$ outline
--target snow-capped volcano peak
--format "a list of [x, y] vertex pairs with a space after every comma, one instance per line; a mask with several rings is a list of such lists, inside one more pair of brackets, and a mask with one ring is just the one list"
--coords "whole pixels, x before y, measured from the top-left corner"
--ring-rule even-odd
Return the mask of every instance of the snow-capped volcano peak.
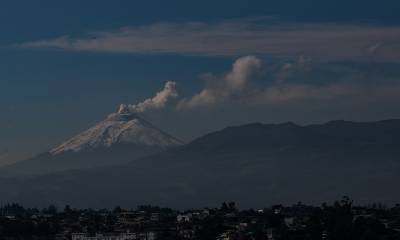
[[55, 148], [50, 151], [51, 154], [55, 155], [70, 151], [76, 152], [93, 149], [110, 147], [115, 144], [132, 144], [138, 146], [166, 148], [177, 146], [182, 144], [179, 140], [163, 132], [159, 129], [137, 115], [128, 111], [125, 105], [121, 105], [117, 113], [110, 114], [107, 118], [99, 123]]

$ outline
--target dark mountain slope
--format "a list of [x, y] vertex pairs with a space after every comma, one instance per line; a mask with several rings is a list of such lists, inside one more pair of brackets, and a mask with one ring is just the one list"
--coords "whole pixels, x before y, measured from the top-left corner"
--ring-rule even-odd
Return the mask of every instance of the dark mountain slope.
[[349, 195], [357, 201], [364, 203], [380, 201], [389, 204], [400, 202], [400, 194], [397, 190], [397, 184], [400, 180], [400, 120], [389, 120], [380, 122], [360, 123], [337, 121], [319, 125], [299, 126], [291, 123], [277, 124], [252, 124], [229, 128], [203, 136], [186, 145], [135, 161], [120, 167], [89, 169], [91, 170], [62, 172], [24, 180], [7, 180], [7, 184], [0, 185], [0, 191], [6, 194], [4, 198], [35, 205], [40, 204], [56, 203], [62, 205], [67, 203], [73, 206], [109, 207], [119, 204], [126, 206], [148, 203], [180, 207], [215, 205], [226, 200], [236, 200], [243, 206], [253, 207], [276, 203], [293, 203], [300, 200], [310, 203], [317, 203], [334, 200], [344, 195]]
[[128, 144], [120, 144], [105, 148], [98, 148], [94, 150], [79, 152], [75, 152], [71, 151], [56, 155], [53, 155], [49, 153], [44, 153], [30, 159], [26, 160], [7, 166], [1, 167], [0, 170], [0, 176], [5, 177], [25, 177], [51, 173], [56, 172], [70, 170], [92, 168], [106, 166], [112, 166], [124, 164], [130, 161], [154, 154], [164, 150], [164, 148], [144, 146], [139, 146]]

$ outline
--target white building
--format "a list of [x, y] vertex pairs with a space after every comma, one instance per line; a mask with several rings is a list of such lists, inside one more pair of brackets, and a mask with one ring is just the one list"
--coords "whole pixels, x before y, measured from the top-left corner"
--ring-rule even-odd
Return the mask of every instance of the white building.
[[[136, 233], [123, 233], [118, 235], [110, 234], [97, 234], [94, 236], [87, 236], [87, 234], [83, 233], [73, 233], [71, 239], [74, 240], [134, 240], [139, 239]], [[153, 240], [155, 239], [150, 239]]]

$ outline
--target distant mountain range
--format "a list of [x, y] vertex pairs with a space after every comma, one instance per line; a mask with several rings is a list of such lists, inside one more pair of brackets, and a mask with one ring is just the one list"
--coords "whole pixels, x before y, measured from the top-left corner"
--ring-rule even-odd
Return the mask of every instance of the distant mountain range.
[[[228, 128], [202, 136], [187, 144], [181, 145], [178, 140], [158, 130], [136, 116], [122, 116], [116, 115], [105, 121], [116, 121], [118, 127], [111, 127], [112, 131], [106, 131], [109, 127], [96, 127], [44, 155], [45, 161], [34, 159], [0, 169], [1, 176], [9, 176], [0, 180], [0, 201], [17, 201], [25, 204], [42, 206], [52, 203], [60, 205], [68, 204], [78, 207], [111, 207], [116, 205], [133, 206], [140, 204], [156, 204], [173, 207], [215, 206], [223, 201], [233, 200], [246, 207], [254, 207], [277, 203], [294, 203], [298, 201], [309, 203], [318, 203], [337, 199], [344, 195], [348, 195], [361, 203], [381, 202], [392, 204], [400, 202], [400, 192], [396, 190], [400, 177], [400, 120], [388, 120], [376, 122], [362, 122], [334, 121], [323, 124], [300, 126], [293, 123], [271, 124], [256, 123]], [[137, 121], [142, 124], [138, 135], [133, 129], [126, 132], [121, 138], [115, 137], [126, 121]], [[135, 154], [136, 147], [157, 147], [138, 158]], [[59, 167], [58, 162], [66, 162], [67, 167]], [[137, 141], [136, 136], [142, 136], [144, 140]], [[109, 126], [103, 122], [96, 126]], [[151, 138], [146, 133], [154, 133]], [[38, 171], [41, 167], [47, 171]]]

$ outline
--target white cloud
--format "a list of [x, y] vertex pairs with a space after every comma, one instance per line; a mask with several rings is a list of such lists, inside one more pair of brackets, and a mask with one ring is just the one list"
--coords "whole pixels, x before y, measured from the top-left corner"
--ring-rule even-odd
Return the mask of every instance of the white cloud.
[[317, 24], [291, 23], [280, 21], [271, 23], [262, 18], [253, 19], [241, 19], [212, 23], [191, 22], [185, 23], [159, 23], [135, 27], [128, 27], [108, 32], [95, 32], [86, 37], [75, 38], [68, 36], [61, 36], [56, 38], [22, 43], [16, 46], [26, 48], [50, 48], [74, 51], [107, 52], [116, 53], [163, 54], [167, 53], [187, 55], [239, 56], [257, 54], [263, 54], [280, 57], [290, 57], [304, 55], [316, 60], [357, 60], [400, 61], [400, 26], [383, 26], [360, 24], [331, 24], [321, 23]]
[[148, 110], [155, 109], [159, 109], [164, 108], [169, 100], [173, 98], [177, 98], [178, 97], [178, 93], [176, 87], [176, 82], [170, 81], [169, 81], [165, 83], [164, 89], [159, 92], [152, 98], [147, 99], [137, 104], [128, 105], [122, 104], [121, 105], [119, 110], [118, 113], [131, 112], [137, 113], [140, 112], [144, 112]]

